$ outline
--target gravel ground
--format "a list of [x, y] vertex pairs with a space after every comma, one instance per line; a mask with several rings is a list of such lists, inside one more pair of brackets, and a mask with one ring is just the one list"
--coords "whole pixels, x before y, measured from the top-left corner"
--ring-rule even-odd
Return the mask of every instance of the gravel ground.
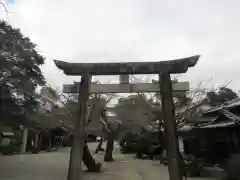
[[[52, 152], [48, 153], [46, 152], [38, 154], [32, 154], [9, 156], [0, 156], [0, 180], [66, 180], [69, 158], [70, 151], [67, 147], [67, 149], [62, 149], [56, 152]], [[162, 165], [157, 161], [145, 160], [140, 160], [136, 159], [131, 155], [126, 155], [120, 154], [117, 148], [114, 153], [115, 161], [107, 163], [103, 163], [103, 172], [99, 173], [83, 173], [82, 180], [160, 180], [168, 180], [168, 172], [166, 167]], [[103, 153], [94, 156], [98, 162], [103, 162]], [[89, 144], [90, 150], [94, 151], [96, 144], [93, 143]]]

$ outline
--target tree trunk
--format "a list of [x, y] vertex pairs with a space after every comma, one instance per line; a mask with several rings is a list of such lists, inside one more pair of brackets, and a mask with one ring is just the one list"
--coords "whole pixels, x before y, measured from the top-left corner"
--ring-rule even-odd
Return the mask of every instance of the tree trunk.
[[106, 151], [104, 157], [104, 161], [113, 161], [113, 156], [112, 156], [114, 145], [114, 136], [110, 133], [107, 138], [107, 142]]
[[84, 144], [83, 153], [83, 162], [88, 169], [89, 172], [100, 172], [101, 165], [100, 163], [96, 163], [90, 152], [88, 147], [86, 143]]
[[98, 153], [100, 151], [104, 151], [104, 149], [102, 147], [103, 142], [103, 138], [101, 138], [97, 147], [95, 151], [95, 153]]

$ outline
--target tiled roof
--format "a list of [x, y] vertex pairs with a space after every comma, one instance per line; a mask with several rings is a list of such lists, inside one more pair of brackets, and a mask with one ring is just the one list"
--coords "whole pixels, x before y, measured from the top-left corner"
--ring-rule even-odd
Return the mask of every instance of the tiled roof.
[[224, 108], [228, 108], [226, 109], [235, 107], [240, 106], [240, 98], [235, 98], [237, 99], [232, 100], [218, 106], [212, 108], [204, 112], [205, 114], [208, 113], [215, 112], [223, 109]]
[[228, 122], [221, 122], [210, 124], [203, 125], [197, 128], [211, 128], [226, 127], [230, 127], [236, 125], [235, 122], [230, 121]]

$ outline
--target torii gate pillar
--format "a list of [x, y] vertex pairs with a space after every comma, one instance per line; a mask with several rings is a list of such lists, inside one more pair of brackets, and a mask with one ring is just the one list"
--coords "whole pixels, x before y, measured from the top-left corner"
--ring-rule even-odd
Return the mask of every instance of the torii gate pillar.
[[180, 162], [179, 164], [180, 158], [179, 154], [180, 156], [178, 145], [176, 130], [175, 112], [174, 103], [173, 105], [172, 84], [170, 74], [166, 73], [164, 73], [159, 75], [160, 85], [160, 90], [162, 105], [162, 116], [164, 123], [164, 132], [166, 135], [167, 140], [166, 142], [168, 161], [168, 168], [169, 172], [170, 180], [180, 180], [181, 175]]

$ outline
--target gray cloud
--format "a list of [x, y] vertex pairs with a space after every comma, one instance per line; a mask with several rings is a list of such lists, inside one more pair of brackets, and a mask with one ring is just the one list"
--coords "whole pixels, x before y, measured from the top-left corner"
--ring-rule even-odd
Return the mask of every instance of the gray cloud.
[[[153, 61], [171, 59], [198, 54], [202, 55], [198, 64], [185, 75], [181, 79], [190, 81], [193, 87], [201, 80], [213, 78], [212, 84], [216, 84], [220, 85], [227, 80], [232, 80], [230, 87], [236, 89], [240, 89], [238, 82], [240, 63], [239, 56], [240, 34], [239, 13], [240, 2], [236, 0], [227, 1], [223, 0], [198, 0], [194, 1], [190, 0], [170, 0], [166, 1], [162, 0], [153, 0], [145, 1], [134, 0], [130, 1], [126, 0], [119, 1], [101, 0], [103, 1], [93, 0], [88, 1], [78, 0], [65, 1], [63, 0], [54, 0], [50, 1], [46, 0], [37, 1], [31, 0], [19, 0], [12, 4], [7, 5], [10, 12], [8, 20], [4, 12], [0, 11], [0, 15], [6, 19], [15, 27], [21, 28], [22, 32], [38, 44], [39, 51], [44, 54], [47, 58], [46, 64], [42, 68], [46, 77], [53, 86], [60, 86], [64, 83], [70, 83], [74, 80], [78, 80], [78, 77], [65, 77], [54, 65], [51, 59], [60, 59], [75, 62], [132, 61]], [[103, 82], [116, 77], [112, 78], [103, 77]]]

